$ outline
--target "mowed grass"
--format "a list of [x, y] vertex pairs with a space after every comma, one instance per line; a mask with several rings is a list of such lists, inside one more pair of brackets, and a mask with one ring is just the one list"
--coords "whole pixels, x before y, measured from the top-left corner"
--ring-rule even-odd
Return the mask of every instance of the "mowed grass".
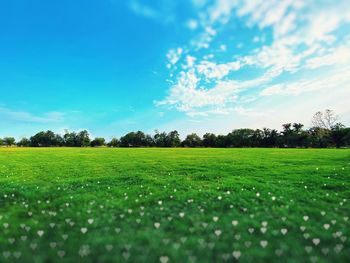
[[49, 148], [0, 148], [0, 262], [231, 262], [350, 262], [350, 150], [321, 149], [165, 149]]

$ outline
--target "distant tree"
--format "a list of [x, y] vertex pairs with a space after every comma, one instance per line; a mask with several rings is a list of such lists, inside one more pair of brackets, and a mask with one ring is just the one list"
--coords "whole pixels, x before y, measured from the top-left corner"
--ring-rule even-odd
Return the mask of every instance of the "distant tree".
[[30, 146], [34, 147], [38, 147], [43, 146], [43, 143], [45, 139], [44, 140], [45, 134], [45, 132], [43, 131], [40, 132], [31, 137], [30, 138]]
[[224, 148], [229, 147], [228, 138], [226, 135], [218, 135], [217, 138], [216, 143], [216, 147]]
[[160, 132], [156, 130], [155, 133], [155, 135], [153, 137], [153, 142], [154, 146], [159, 147], [176, 147], [180, 146], [181, 141], [179, 135], [179, 133], [175, 130], [168, 133], [164, 132]]
[[143, 141], [143, 145], [141, 146], [146, 147], [153, 147], [154, 145], [154, 141], [152, 136], [148, 134], [145, 134], [145, 137]]
[[109, 147], [119, 147], [120, 141], [116, 138], [112, 138], [112, 140], [106, 145]]
[[187, 147], [198, 147], [202, 146], [202, 141], [200, 137], [195, 133], [194, 133], [187, 135], [187, 136], [183, 142], [182, 141], [182, 146]]
[[322, 128], [318, 127], [314, 127], [309, 129], [309, 133], [310, 137], [309, 144], [311, 147], [318, 148], [323, 148], [330, 147], [332, 144], [332, 140], [330, 135], [330, 131], [327, 129]]
[[169, 146], [170, 147], [176, 147], [180, 146], [181, 142], [180, 136], [178, 132], [178, 131], [175, 130], [170, 132], [167, 135], [167, 143]]
[[309, 135], [308, 131], [303, 130], [297, 135], [296, 146], [299, 147], [309, 147], [309, 139], [310, 135]]
[[227, 134], [227, 147], [251, 147], [253, 144], [253, 138], [255, 131], [251, 129], [245, 128], [241, 129], [236, 129], [231, 132], [232, 133]]
[[292, 134], [292, 124], [290, 123], [284, 123], [286, 124], [282, 124], [283, 129], [281, 133], [285, 136]]
[[279, 135], [277, 130], [275, 129], [273, 129], [263, 128], [262, 132], [261, 145], [263, 147], [277, 147], [278, 145]]
[[[179, 133], [175, 130], [170, 132], [160, 132], [156, 130], [154, 136], [146, 134], [141, 131], [134, 132], [130, 132], [123, 136], [119, 139], [113, 138], [106, 146], [113, 147], [176, 147], [180, 146], [185, 147], [220, 147], [224, 148], [231, 147], [312, 147], [316, 148], [337, 147], [350, 147], [350, 127], [346, 127], [338, 121], [338, 116], [331, 110], [326, 110], [323, 112], [316, 112], [312, 120], [313, 126], [309, 129], [304, 129], [303, 123], [286, 123], [282, 125], [282, 130], [263, 128], [262, 130], [245, 128], [233, 130], [226, 135], [216, 135], [212, 133], [205, 133], [202, 140], [196, 133], [188, 134], [185, 139], [181, 142]], [[98, 137], [91, 141], [89, 133], [85, 130], [78, 132], [70, 132], [66, 130], [63, 136], [49, 130], [39, 132], [28, 139], [23, 137], [16, 145], [23, 147], [29, 146], [34, 147], [49, 147], [53, 146], [82, 147], [86, 147], [90, 146], [94, 147], [106, 145], [105, 139]], [[10, 146], [16, 143], [14, 137], [7, 137], [0, 140], [0, 146]]]
[[54, 145], [52, 146], [60, 146], [60, 147], [65, 145], [65, 143], [64, 139], [61, 135], [57, 134], [55, 136]]
[[283, 129], [281, 133], [281, 137], [279, 138], [279, 142], [281, 147], [308, 147], [308, 142], [307, 142], [309, 135], [308, 131], [303, 130], [304, 125], [301, 123], [296, 123], [290, 124], [292, 123], [287, 123], [282, 125]]
[[17, 141], [17, 146], [22, 147], [29, 147], [30, 145], [30, 140], [26, 138], [22, 138], [18, 143]]
[[293, 131], [296, 133], [300, 134], [302, 131], [302, 127], [303, 129], [304, 125], [300, 123], [293, 123]]
[[207, 133], [203, 135], [203, 140], [202, 142], [204, 147], [215, 147], [219, 146], [217, 144], [217, 136], [215, 134], [211, 133]]
[[312, 122], [313, 126], [319, 128], [327, 130], [331, 130], [337, 122], [339, 118], [338, 115], [335, 114], [335, 112], [329, 109], [327, 109], [323, 112], [319, 111], [315, 113], [312, 119]]
[[334, 111], [330, 110], [331, 109], [327, 109], [323, 112], [319, 111], [314, 114], [312, 121], [313, 127], [309, 130], [311, 145], [313, 147], [323, 147], [321, 148], [332, 146], [340, 147], [342, 134], [343, 133], [341, 125], [337, 122], [339, 118]]
[[293, 135], [292, 124], [290, 123], [284, 123], [286, 124], [282, 124], [283, 130], [281, 132], [282, 137], [280, 142], [282, 142], [282, 147], [293, 147]]
[[155, 134], [153, 137], [153, 140], [156, 147], [170, 147], [169, 143], [168, 142], [168, 137], [166, 132], [160, 132], [157, 130], [156, 129]]
[[262, 143], [264, 135], [263, 131], [259, 129], [255, 129], [251, 138], [251, 145], [249, 146], [254, 147], [261, 147], [262, 145]]
[[308, 147], [308, 140], [309, 134], [307, 131], [303, 130], [304, 125], [300, 123], [293, 123], [292, 138], [292, 146], [295, 147]]
[[152, 144], [153, 140], [151, 136], [145, 134], [141, 131], [136, 131], [138, 132], [131, 132], [120, 138], [120, 146], [123, 147], [141, 147], [152, 146]]
[[346, 128], [343, 124], [339, 123], [337, 123], [332, 127], [331, 131], [331, 135], [330, 135], [333, 141], [334, 145], [338, 148], [345, 146], [350, 144], [350, 128]]
[[3, 145], [8, 146], [16, 145], [15, 144], [15, 138], [11, 137], [4, 137], [3, 140]]
[[78, 131], [77, 138], [77, 146], [81, 147], [85, 147], [89, 146], [91, 141], [89, 135], [88, 131], [84, 130], [79, 132]]
[[43, 131], [36, 134], [30, 138], [30, 145], [34, 147], [42, 147], [59, 146], [58, 144], [56, 134], [49, 130], [45, 132]]
[[95, 138], [95, 139], [91, 141], [91, 146], [93, 147], [97, 147], [104, 146], [105, 144], [105, 139], [100, 137], [99, 137]]
[[76, 138], [77, 136], [75, 132], [70, 132], [67, 130], [65, 130], [65, 134], [63, 136], [64, 141], [64, 145], [68, 147], [77, 147], [76, 143], [77, 139]]
[[88, 131], [84, 130], [77, 133], [75, 132], [70, 132], [66, 130], [64, 136], [63, 135], [64, 144], [65, 146], [72, 147], [86, 147], [90, 146], [91, 141], [89, 135]]

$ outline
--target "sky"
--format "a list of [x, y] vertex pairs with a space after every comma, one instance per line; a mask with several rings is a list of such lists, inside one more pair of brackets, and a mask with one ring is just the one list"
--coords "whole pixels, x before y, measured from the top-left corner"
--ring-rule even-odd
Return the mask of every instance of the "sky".
[[342, 123], [350, 126], [350, 5], [348, 0], [248, 0], [132, 0], [128, 1], [110, 0], [62, 0], [58, 1], [36, 0], [6, 0], [0, 2], [0, 136], [28, 137], [39, 131], [49, 129], [59, 133], [86, 129], [94, 136], [102, 136], [108, 139], [121, 136], [128, 132], [139, 130], [146, 132], [178, 130], [182, 136], [192, 132], [225, 134], [236, 128], [260, 128], [267, 127], [280, 129], [282, 123], [301, 122], [310, 128], [312, 115], [318, 110], [331, 109], [338, 114]]

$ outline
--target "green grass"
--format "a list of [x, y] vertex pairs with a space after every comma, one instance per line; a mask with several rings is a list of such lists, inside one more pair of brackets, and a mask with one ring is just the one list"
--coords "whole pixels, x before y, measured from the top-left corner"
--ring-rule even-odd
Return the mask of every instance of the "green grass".
[[1, 148], [0, 153], [0, 262], [211, 262], [230, 262], [238, 260], [242, 262], [350, 262], [350, 151], [331, 149], [128, 149], [33, 148], [29, 149]]

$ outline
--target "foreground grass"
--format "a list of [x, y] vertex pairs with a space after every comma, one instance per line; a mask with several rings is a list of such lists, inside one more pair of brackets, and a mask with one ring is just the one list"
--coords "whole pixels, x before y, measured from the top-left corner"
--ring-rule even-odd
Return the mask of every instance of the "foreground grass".
[[0, 262], [226, 262], [238, 261], [250, 262], [350, 262], [350, 204], [350, 151], [330, 149], [159, 149], [80, 149], [74, 148], [8, 149], [2, 148], [0, 155]]

